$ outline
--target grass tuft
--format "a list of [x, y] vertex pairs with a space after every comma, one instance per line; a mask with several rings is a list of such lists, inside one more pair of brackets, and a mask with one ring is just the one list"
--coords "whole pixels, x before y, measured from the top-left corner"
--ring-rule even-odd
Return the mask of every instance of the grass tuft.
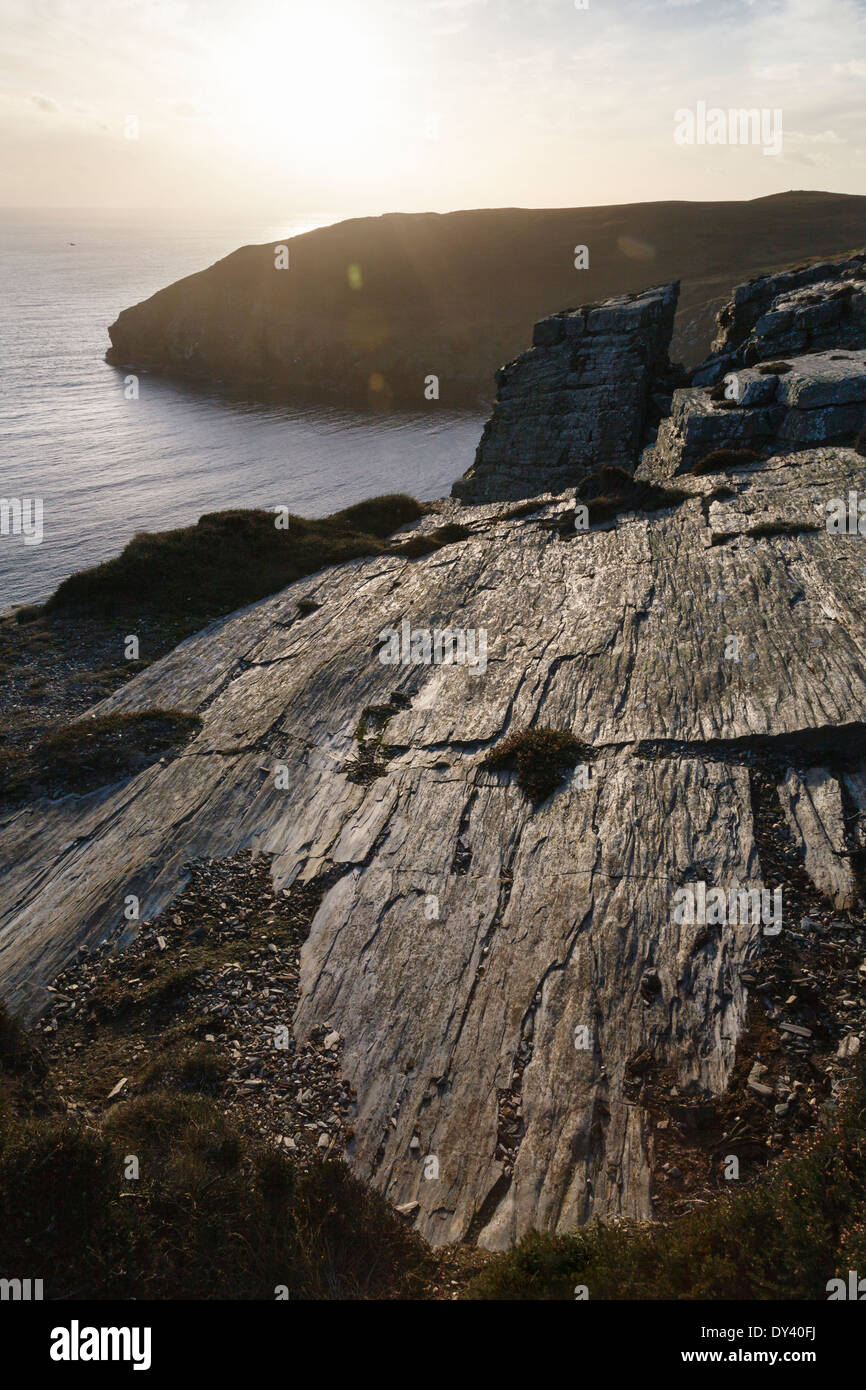
[[459, 523], [448, 523], [428, 533], [410, 537], [405, 543], [396, 543], [392, 548], [392, 553], [412, 559], [417, 559], [436, 552], [445, 546], [467, 539], [471, 534], [470, 529]]
[[167, 753], [172, 755], [202, 727], [199, 716], [176, 710], [149, 709], [144, 711], [85, 718], [49, 731], [29, 748], [14, 746], [0, 747], [0, 782], [3, 802], [15, 804], [29, 796], [45, 794], [55, 796], [71, 793], [83, 793], [132, 775]]
[[[607, 464], [586, 476], [577, 488], [576, 500], [587, 507], [590, 525], [599, 524], [630, 512], [653, 512], [675, 507], [688, 498], [689, 494], [681, 490], [635, 479], [627, 470]], [[570, 538], [575, 534], [573, 527], [574, 515], [568, 514], [560, 532]]]
[[592, 756], [593, 750], [569, 732], [541, 727], [517, 730], [484, 756], [481, 765], [494, 770], [515, 771], [519, 785], [527, 797], [536, 804], [542, 803], [562, 784], [571, 769]]

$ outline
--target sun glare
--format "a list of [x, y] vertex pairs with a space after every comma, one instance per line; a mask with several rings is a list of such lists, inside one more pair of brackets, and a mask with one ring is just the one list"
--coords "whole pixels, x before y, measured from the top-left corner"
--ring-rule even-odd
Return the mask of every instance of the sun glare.
[[394, 52], [350, 11], [330, 8], [274, 17], [273, 22], [249, 32], [225, 54], [222, 110], [231, 135], [257, 153], [291, 169], [313, 168], [336, 176], [366, 170], [375, 175], [392, 164], [396, 135], [405, 130], [407, 118]]

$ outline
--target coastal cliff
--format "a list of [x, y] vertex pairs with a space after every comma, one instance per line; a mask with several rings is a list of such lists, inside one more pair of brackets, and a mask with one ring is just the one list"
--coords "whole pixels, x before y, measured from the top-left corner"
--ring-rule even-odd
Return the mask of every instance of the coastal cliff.
[[[359, 557], [309, 576], [192, 636], [92, 710], [99, 717], [180, 708], [200, 721], [185, 746], [118, 783], [5, 812], [0, 860], [7, 891], [0, 924], [0, 977], [5, 998], [21, 1015], [39, 1017], [55, 973], [123, 928], [124, 900], [135, 893], [147, 922], [168, 911], [190, 881], [190, 862], [264, 853], [276, 893], [314, 891], [291, 1014], [262, 998], [255, 1028], [291, 1024], [292, 1049], [270, 1057], [272, 1095], [310, 1097], [292, 1064], [314, 1044], [329, 1053], [342, 1081], [339, 1128], [319, 1117], [355, 1173], [375, 1187], [433, 1244], [464, 1240], [502, 1250], [532, 1228], [564, 1232], [594, 1217], [647, 1219], [711, 1195], [721, 1154], [750, 1163], [782, 1150], [837, 1096], [866, 1029], [862, 856], [866, 838], [864, 581], [855, 499], [866, 494], [866, 460], [849, 441], [755, 452], [668, 477], [646, 452], [636, 484], [622, 465], [639, 463], [640, 429], [595, 475], [553, 494], [543, 468], [517, 485], [507, 459], [486, 469], [486, 502], [447, 501], [400, 533], [415, 549]], [[674, 303], [668, 289], [638, 299], [585, 310], [586, 324], [633, 313], [647, 375], [628, 400], [642, 423], [654, 365], [665, 364]], [[517, 377], [551, 460], [572, 426], [568, 413], [542, 421], [531, 374]], [[576, 314], [572, 310], [536, 335], [535, 354], [556, 354]], [[721, 891], [722, 915], [677, 912], [677, 902]], [[842, 372], [859, 371], [865, 344], [847, 339]], [[762, 904], [762, 916], [734, 909], [741, 893]]]
[[[527, 326], [566, 307], [644, 291], [648, 283], [682, 282], [671, 356], [692, 365], [707, 354], [717, 311], [736, 282], [818, 256], [836, 256], [863, 241], [866, 198], [822, 193], [791, 193], [743, 202], [667, 202], [591, 208], [470, 210], [445, 214], [398, 214], [348, 220], [273, 244], [243, 247], [204, 271], [188, 277], [123, 310], [111, 327], [107, 361], [121, 368], [169, 373], [263, 398], [319, 398], [356, 403], [394, 403], [424, 409], [490, 400], [493, 370], [526, 349]], [[438, 398], [424, 396], [429, 376], [438, 377]]]

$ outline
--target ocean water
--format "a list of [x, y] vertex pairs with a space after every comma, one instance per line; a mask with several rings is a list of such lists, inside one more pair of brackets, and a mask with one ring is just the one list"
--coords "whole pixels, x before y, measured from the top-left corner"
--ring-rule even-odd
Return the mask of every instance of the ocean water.
[[120, 311], [184, 275], [200, 270], [242, 245], [277, 240], [339, 219], [339, 214], [266, 221], [240, 217], [208, 222], [206, 216], [70, 210], [0, 210], [0, 498], [43, 499], [42, 542], [27, 545], [22, 534], [0, 534], [0, 607], [45, 599], [67, 575], [115, 555], [137, 531], [169, 529], [194, 522], [203, 513], [224, 508], [285, 505], [301, 515], [320, 516], [381, 492], [406, 491], [425, 501], [444, 494], [472, 460], [484, 421], [477, 412], [448, 412], [432, 402], [424, 413], [366, 413], [320, 407], [299, 409], [242, 402], [142, 373], [138, 401], [124, 398], [124, 373], [104, 363], [108, 327]]

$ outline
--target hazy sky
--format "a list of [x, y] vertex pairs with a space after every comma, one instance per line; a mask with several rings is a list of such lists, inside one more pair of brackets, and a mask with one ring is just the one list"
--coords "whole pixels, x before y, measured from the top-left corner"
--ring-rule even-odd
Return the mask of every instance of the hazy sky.
[[[326, 208], [351, 213], [509, 205], [542, 206], [601, 204], [659, 198], [740, 198], [805, 187], [866, 194], [866, 0], [587, 0], [485, 0], [89, 0], [0, 0], [0, 163], [3, 205], [238, 208], [287, 212]], [[767, 156], [760, 145], [680, 145], [674, 141], [674, 111], [708, 106], [782, 109], [783, 153]]]

